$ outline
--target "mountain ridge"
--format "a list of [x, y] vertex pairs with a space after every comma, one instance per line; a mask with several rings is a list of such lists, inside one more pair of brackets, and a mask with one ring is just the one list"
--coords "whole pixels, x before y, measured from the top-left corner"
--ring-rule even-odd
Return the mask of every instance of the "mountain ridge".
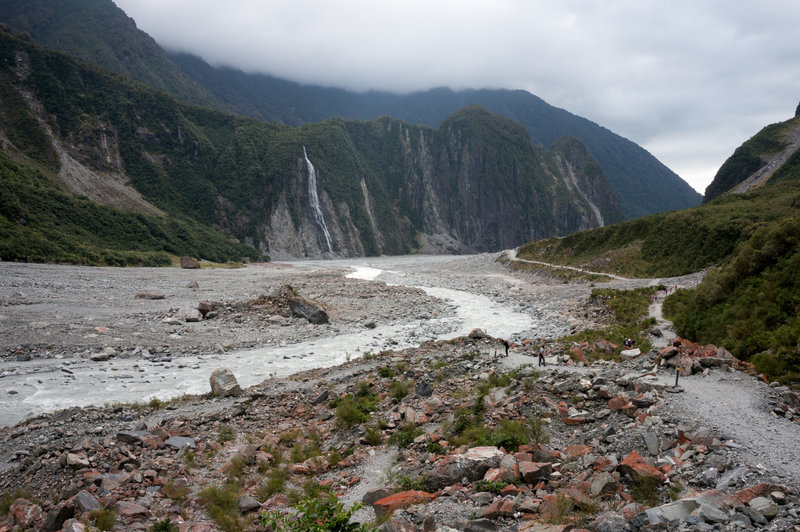
[[[509, 117], [525, 125], [534, 141], [546, 148], [563, 135], [580, 139], [600, 163], [616, 194], [627, 218], [697, 205], [701, 198], [692, 188], [640, 146], [588, 120], [552, 106], [526, 91], [456, 91], [438, 89], [402, 96], [374, 91], [362, 94], [336, 89], [303, 85], [264, 75], [248, 75], [228, 67], [213, 68], [199, 58], [185, 54], [165, 53], [150, 36], [135, 27], [135, 23], [108, 0], [75, 0], [69, 4], [52, 0], [34, 0], [22, 3], [11, 0], [0, 0], [0, 20], [30, 33], [37, 41], [150, 84], [188, 102], [294, 126], [333, 118], [372, 119], [385, 115], [433, 127], [457, 110], [471, 104], [478, 104], [497, 114]], [[80, 19], [81, 24], [74, 23], [76, 11], [89, 14]], [[96, 44], [79, 46], [88, 41]]]
[[[76, 194], [90, 193], [66, 179], [65, 162], [80, 178], [115, 181], [139, 195], [157, 213], [202, 223], [272, 256], [322, 256], [331, 251], [321, 240], [321, 219], [326, 221], [336, 255], [405, 254], [422, 248], [448, 252], [486, 251], [512, 247], [530, 239], [573, 232], [623, 217], [605, 177], [577, 140], [563, 141], [571, 150], [546, 150], [532, 142], [522, 125], [474, 105], [453, 113], [436, 129], [388, 117], [372, 121], [335, 119], [294, 128], [190, 105], [140, 84], [2, 32], [0, 36], [0, 76], [3, 80], [1, 130], [7, 154], [17, 154], [47, 168]], [[580, 194], [572, 193], [562, 174], [569, 169], [572, 188], [586, 187]], [[315, 168], [316, 188], [311, 191], [309, 160]], [[311, 197], [318, 192], [319, 213], [313, 211]]]

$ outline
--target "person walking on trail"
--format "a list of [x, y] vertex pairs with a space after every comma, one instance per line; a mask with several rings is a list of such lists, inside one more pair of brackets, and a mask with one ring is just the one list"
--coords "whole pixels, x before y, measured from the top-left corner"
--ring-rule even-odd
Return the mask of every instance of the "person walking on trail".
[[501, 340], [505, 350], [505, 356], [507, 357], [509, 353], [509, 350], [510, 344], [507, 340], [503, 339]]
[[540, 345], [538, 360], [538, 365], [541, 366], [546, 366], [546, 363], [544, 355], [544, 347]]

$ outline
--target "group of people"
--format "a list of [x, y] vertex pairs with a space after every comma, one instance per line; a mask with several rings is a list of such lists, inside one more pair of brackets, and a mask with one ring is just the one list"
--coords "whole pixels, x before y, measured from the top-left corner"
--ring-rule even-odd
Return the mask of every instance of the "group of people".
[[[544, 343], [539, 347], [538, 358], [538, 366], [546, 366]], [[511, 344], [506, 339], [500, 339], [500, 341], [503, 346], [505, 352], [505, 356], [508, 356], [509, 352], [509, 348]]]
[[631, 338], [628, 338], [626, 337], [623, 342], [624, 346], [628, 348], [632, 348], [635, 343], [635, 340]]

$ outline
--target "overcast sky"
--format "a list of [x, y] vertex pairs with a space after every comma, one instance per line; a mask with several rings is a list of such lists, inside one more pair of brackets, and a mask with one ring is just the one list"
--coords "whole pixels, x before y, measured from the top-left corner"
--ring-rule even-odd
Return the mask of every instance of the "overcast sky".
[[164, 48], [195, 53], [213, 65], [227, 65], [251, 72], [263, 72], [295, 81], [357, 90], [418, 91], [436, 87], [525, 89], [554, 105], [594, 121], [643, 146], [702, 193], [722, 163], [743, 142], [767, 124], [791, 118], [800, 99], [800, 2], [794, 0], [217, 0], [113, 0]]

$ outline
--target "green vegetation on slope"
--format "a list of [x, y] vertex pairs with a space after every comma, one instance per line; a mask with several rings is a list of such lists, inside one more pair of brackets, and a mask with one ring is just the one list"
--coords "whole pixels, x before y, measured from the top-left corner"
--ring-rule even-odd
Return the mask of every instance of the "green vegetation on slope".
[[712, 202], [690, 209], [655, 215], [610, 226], [572, 234], [561, 238], [551, 238], [527, 244], [519, 249], [518, 257], [523, 259], [586, 267], [593, 270], [632, 276], [674, 276], [688, 274], [722, 262], [733, 253], [739, 243], [751, 236], [761, 225], [777, 221], [797, 213], [800, 206], [800, 183], [789, 183], [759, 189], [740, 195], [723, 196]]
[[73, 57], [137, 80], [159, 90], [167, 91], [177, 97], [193, 103], [221, 107], [216, 98], [181, 71], [152, 37], [137, 28], [134, 20], [130, 18], [110, 0], [71, 0], [67, 2], [60, 0], [0, 0], [0, 20], [19, 31], [28, 33], [42, 46], [62, 51]]
[[24, 167], [12, 161], [0, 150], [0, 259], [27, 262], [62, 262], [118, 266], [133, 265], [162, 266], [171, 264], [170, 255], [190, 255], [214, 261], [240, 260], [245, 257], [258, 258], [258, 252], [249, 246], [233, 243], [227, 237], [191, 220], [140, 215], [98, 205], [86, 199], [76, 197], [60, 189], [56, 183], [41, 172]]
[[758, 228], [749, 239], [738, 246], [735, 255], [724, 267], [709, 272], [696, 290], [680, 290], [666, 300], [664, 310], [676, 325], [678, 334], [696, 341], [724, 346], [739, 358], [751, 360], [759, 371], [787, 383], [797, 383], [800, 379], [800, 218], [793, 216]]

